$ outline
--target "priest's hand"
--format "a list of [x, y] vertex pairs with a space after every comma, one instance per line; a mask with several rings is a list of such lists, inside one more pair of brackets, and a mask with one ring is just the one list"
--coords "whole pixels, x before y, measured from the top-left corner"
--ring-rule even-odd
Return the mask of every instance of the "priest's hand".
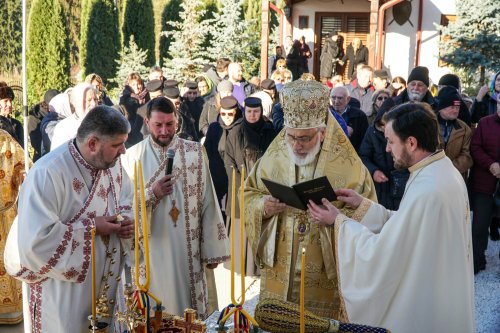
[[330, 226], [334, 224], [336, 218], [340, 211], [324, 197], [322, 200], [322, 205], [316, 205], [311, 199], [307, 205], [309, 214], [313, 217], [313, 221], [321, 225]]
[[273, 197], [269, 195], [269, 196], [264, 197], [264, 205], [263, 218], [267, 219], [282, 212], [286, 209], [286, 204], [279, 201], [279, 199]]
[[113, 216], [104, 216], [94, 217], [96, 232], [97, 235], [110, 235], [110, 234], [119, 232], [121, 225], [122, 224], [116, 223], [116, 215], [111, 215]]
[[173, 193], [173, 185], [175, 180], [173, 176], [174, 175], [168, 174], [170, 175], [166, 175], [155, 182], [152, 186], [152, 188], [153, 192], [157, 199], [161, 199], [166, 196], [172, 193]]
[[335, 192], [337, 196], [337, 200], [345, 203], [350, 207], [353, 209], [357, 209], [363, 200], [363, 197], [352, 189], [339, 189], [335, 191]]
[[118, 237], [126, 239], [128, 239], [134, 236], [134, 220], [133, 220], [126, 216], [124, 216], [124, 220], [121, 221], [121, 226], [119, 230], [118, 231]]

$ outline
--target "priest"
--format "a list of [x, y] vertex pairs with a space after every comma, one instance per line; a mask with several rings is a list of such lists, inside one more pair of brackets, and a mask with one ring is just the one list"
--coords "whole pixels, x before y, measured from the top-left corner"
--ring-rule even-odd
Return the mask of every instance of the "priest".
[[[334, 257], [334, 248], [333, 229], [311, 223], [311, 218], [306, 211], [290, 207], [272, 197], [262, 181], [264, 177], [283, 184], [291, 185], [323, 176], [327, 177], [333, 188], [348, 187], [376, 201], [374, 184], [368, 171], [363, 164], [340, 126], [329, 111], [329, 92], [327, 87], [318, 82], [297, 80], [284, 86], [281, 95], [281, 103], [283, 107], [285, 128], [281, 131], [254, 166], [246, 182], [244, 191], [245, 201], [246, 231], [257, 263], [261, 269], [261, 299], [274, 298], [299, 303], [301, 271], [300, 267], [301, 249], [306, 247], [305, 296], [305, 308], [320, 316], [344, 320], [345, 314], [340, 311], [341, 299], [337, 282], [337, 269]], [[350, 216], [352, 211], [345, 209], [343, 203], [336, 201], [335, 204]]]
[[336, 190], [339, 199], [357, 210], [350, 219], [324, 199], [322, 207], [310, 202], [308, 210], [318, 225], [335, 230], [336, 258], [339, 272], [338, 279], [342, 297], [341, 305], [346, 311], [350, 321], [369, 325], [382, 326], [394, 332], [475, 332], [474, 311], [474, 277], [473, 273], [470, 211], [466, 186], [460, 173], [442, 150], [437, 151], [439, 130], [436, 116], [429, 106], [422, 103], [406, 103], [385, 115], [385, 135], [388, 142], [386, 150], [392, 154], [396, 169], [409, 169], [410, 176], [398, 211], [389, 211], [382, 206], [350, 190], [344, 189]]
[[[147, 112], [145, 122], [148, 127], [150, 135], [129, 149], [123, 157], [124, 166], [129, 176], [133, 177], [134, 161], [141, 159], [145, 182], [146, 202], [150, 228], [148, 233], [150, 252], [150, 291], [162, 301], [168, 313], [182, 316], [185, 308], [191, 308], [197, 311], [199, 317], [205, 319], [209, 313], [209, 293], [216, 292], [212, 269], [220, 263], [229, 259], [226, 232], [212, 182], [204, 149], [200, 143], [179, 138], [175, 133], [178, 125], [178, 118], [174, 104], [168, 98], [158, 97], [151, 100]], [[166, 152], [171, 149], [175, 153], [171, 174], [166, 174], [168, 161]], [[139, 242], [142, 250], [143, 236]], [[210, 310], [217, 306], [213, 303]], [[207, 275], [212, 276], [207, 282]]]
[[[113, 108], [106, 106], [98, 106], [89, 112], [78, 129], [76, 137], [39, 160], [30, 171], [20, 190], [18, 216], [9, 233], [4, 256], [7, 272], [14, 277], [28, 284], [29, 292], [24, 305], [25, 332], [70, 332], [81, 333], [88, 332], [89, 322], [88, 317], [92, 313], [91, 230], [95, 228], [96, 291], [105, 321], [113, 332], [114, 325], [112, 321], [119, 280], [126, 254], [131, 248], [131, 239], [134, 230], [131, 215], [132, 187], [121, 166], [119, 156], [125, 152], [125, 143], [130, 127], [126, 118]], [[119, 213], [125, 219], [120, 223], [116, 222]]]

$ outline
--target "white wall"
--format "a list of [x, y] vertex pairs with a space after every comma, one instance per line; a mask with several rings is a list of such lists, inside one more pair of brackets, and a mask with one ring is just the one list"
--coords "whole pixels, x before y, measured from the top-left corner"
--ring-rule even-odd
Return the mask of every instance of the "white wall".
[[[370, 2], [365, 0], [344, 0], [344, 4], [339, 0], [312, 0], [298, 3], [293, 5], [292, 13], [293, 25], [294, 25], [292, 35], [294, 39], [298, 39], [302, 36], [305, 36], [306, 42], [311, 50], [312, 56], [309, 60], [308, 66], [310, 72], [313, 72], [314, 47], [315, 41], [314, 29], [315, 27], [315, 12], [370, 12]], [[298, 24], [299, 16], [309, 16], [309, 25], [307, 29], [299, 29]]]
[[[410, 17], [411, 25], [408, 21], [402, 26], [395, 22], [390, 23], [393, 19], [392, 9], [386, 10], [386, 36], [385, 53], [383, 59], [383, 66], [390, 71], [391, 77], [400, 76], [406, 79], [410, 71], [415, 65], [416, 43], [416, 36], [418, 25], [419, 0], [412, 0], [412, 12]], [[423, 0], [423, 8], [421, 42], [419, 65], [428, 67], [431, 80], [436, 84], [442, 75], [450, 71], [446, 68], [442, 68], [438, 67], [439, 44], [439, 33], [436, 29], [435, 24], [440, 24], [442, 14], [455, 14], [455, 0]]]

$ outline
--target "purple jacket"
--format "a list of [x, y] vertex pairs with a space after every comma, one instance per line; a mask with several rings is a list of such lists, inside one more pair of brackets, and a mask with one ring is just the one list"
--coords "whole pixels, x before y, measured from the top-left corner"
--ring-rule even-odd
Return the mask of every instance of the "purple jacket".
[[500, 161], [500, 116], [496, 113], [480, 119], [477, 129], [474, 133], [471, 141], [470, 150], [474, 163], [471, 174], [470, 181], [470, 189], [474, 192], [489, 194], [493, 193], [496, 187], [497, 179], [493, 176], [489, 170], [490, 165]]

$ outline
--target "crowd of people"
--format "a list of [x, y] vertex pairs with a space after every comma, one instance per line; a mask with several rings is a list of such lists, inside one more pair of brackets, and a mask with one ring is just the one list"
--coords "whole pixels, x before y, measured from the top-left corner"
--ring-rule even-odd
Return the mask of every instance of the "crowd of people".
[[[181, 82], [164, 77], [161, 67], [153, 66], [147, 79], [130, 72], [118, 100], [110, 100], [102, 78], [96, 73], [63, 92], [49, 89], [41, 102], [30, 110], [28, 134], [12, 115], [13, 90], [0, 82], [1, 186], [8, 185], [1, 203], [2, 235], [0, 245], [7, 261], [1, 263], [13, 277], [29, 283], [28, 310], [34, 331], [68, 331], [80, 324], [84, 333], [90, 308], [89, 288], [90, 231], [96, 229], [97, 276], [108, 276], [98, 281], [98, 294], [105, 299], [116, 300], [123, 267], [134, 267], [132, 250], [133, 224], [132, 182], [137, 179], [135, 161], [141, 160], [145, 180], [146, 212], [151, 221], [149, 235], [140, 234], [140, 247], [143, 252], [145, 236], [150, 239], [152, 269], [147, 277], [142, 258], [139, 279], [151, 279], [151, 292], [163, 299], [168, 312], [180, 315], [189, 306], [204, 318], [217, 307], [213, 269], [229, 259], [228, 230], [240, 227], [239, 204], [231, 208], [232, 172], [236, 173], [236, 188], [241, 187], [240, 176], [245, 168], [245, 237], [236, 241], [245, 243], [245, 274], [261, 276], [261, 298], [279, 298], [298, 303], [300, 248], [307, 247], [306, 309], [326, 317], [360, 322], [406, 332], [447, 327], [457, 331], [473, 329], [472, 271], [475, 275], [486, 267], [485, 252], [489, 238], [499, 240], [500, 118], [500, 71], [472, 99], [462, 93], [458, 75], [445, 74], [433, 88], [427, 67], [413, 67], [406, 80], [366, 65], [367, 49], [356, 39], [343, 55], [337, 33], [327, 37], [321, 57], [320, 83], [309, 71], [306, 60], [312, 55], [303, 38], [278, 47], [269, 64], [269, 79], [245, 79], [243, 66], [224, 57], [205, 67], [193, 81]], [[307, 212], [293, 209], [269, 195], [261, 177], [291, 184], [326, 175], [339, 195], [337, 202], [309, 203]], [[4, 275], [7, 288], [3, 299], [17, 300], [3, 312], [0, 304], [0, 323], [21, 319], [19, 281]], [[21, 183], [23, 135], [29, 135], [34, 163], [19, 192], [18, 211], [12, 203]], [[448, 267], [454, 272], [420, 274], [430, 267]], [[172, 172], [166, 175], [168, 149], [175, 152]], [[425, 283], [434, 283], [441, 296], [435, 298]], [[63, 308], [71, 312], [55, 319], [51, 312]], [[338, 71], [344, 63], [348, 64], [346, 83]], [[427, 253], [440, 242], [445, 252]], [[454, 302], [456, 312], [450, 317], [449, 302]], [[111, 301], [108, 314], [118, 310]], [[454, 255], [456, 260], [448, 260], [439, 255]], [[7, 232], [17, 214], [6, 245]], [[446, 322], [458, 313], [462, 319]], [[359, 296], [360, 285], [369, 289]], [[230, 214], [232, 208], [237, 212], [233, 221]], [[399, 252], [395, 259], [385, 254]], [[436, 301], [430, 309], [427, 299]], [[238, 253], [235, 266], [239, 270]]]

